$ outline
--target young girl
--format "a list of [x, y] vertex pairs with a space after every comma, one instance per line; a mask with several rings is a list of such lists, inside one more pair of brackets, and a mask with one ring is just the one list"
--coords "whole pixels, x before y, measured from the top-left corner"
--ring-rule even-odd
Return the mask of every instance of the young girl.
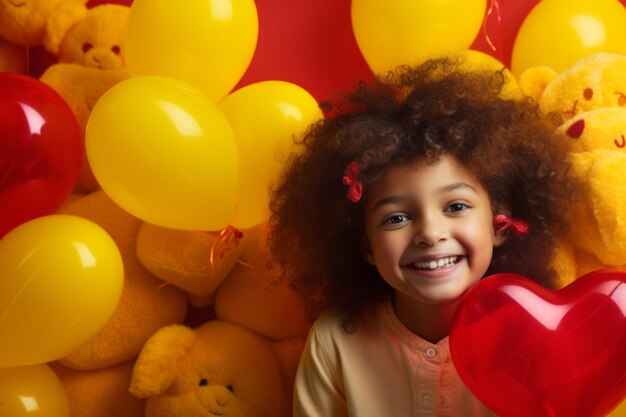
[[448, 337], [456, 306], [465, 291], [486, 275], [505, 271], [525, 275], [546, 286], [555, 287], [555, 275], [549, 266], [556, 228], [563, 225], [571, 184], [566, 176], [565, 151], [550, 136], [558, 121], [541, 115], [533, 101], [503, 99], [499, 95], [504, 79], [501, 73], [460, 72], [455, 63], [439, 59], [396, 74], [355, 92], [344, 111], [312, 127], [303, 139], [303, 152], [293, 156], [272, 200], [270, 245], [296, 286], [310, 304], [312, 315], [321, 307], [326, 310], [313, 326], [299, 366], [295, 387], [294, 416], [336, 417], [343, 416], [369, 417], [440, 416], [470, 417], [494, 415], [468, 391], [455, 371], [449, 355]]

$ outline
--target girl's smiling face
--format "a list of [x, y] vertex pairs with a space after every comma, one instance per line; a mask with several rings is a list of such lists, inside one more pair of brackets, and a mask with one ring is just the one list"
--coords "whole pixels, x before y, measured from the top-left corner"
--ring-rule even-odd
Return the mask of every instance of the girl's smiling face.
[[431, 165], [419, 160], [412, 164], [393, 167], [374, 185], [366, 203], [365, 223], [367, 242], [364, 249], [364, 257], [370, 263], [376, 266], [383, 279], [395, 289], [396, 296], [420, 304], [439, 304], [456, 300], [470, 287], [481, 279], [489, 267], [494, 247], [502, 243], [502, 239], [494, 234], [492, 209], [489, 195], [473, 174], [451, 156], [442, 155], [437, 163]]

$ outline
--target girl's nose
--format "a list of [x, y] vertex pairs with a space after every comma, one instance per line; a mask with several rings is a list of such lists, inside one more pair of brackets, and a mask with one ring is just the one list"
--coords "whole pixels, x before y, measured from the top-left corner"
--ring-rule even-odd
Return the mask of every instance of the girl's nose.
[[446, 240], [448, 238], [449, 234], [448, 230], [446, 226], [446, 222], [436, 216], [431, 215], [425, 216], [416, 223], [416, 230], [414, 240], [414, 244], [419, 245], [421, 244], [429, 246], [435, 246], [438, 242]]

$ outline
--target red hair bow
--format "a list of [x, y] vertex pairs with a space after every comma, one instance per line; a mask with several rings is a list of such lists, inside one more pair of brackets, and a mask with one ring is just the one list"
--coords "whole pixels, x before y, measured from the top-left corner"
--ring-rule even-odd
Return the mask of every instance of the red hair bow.
[[342, 179], [343, 183], [348, 186], [348, 188], [346, 196], [348, 200], [355, 203], [361, 200], [363, 189], [363, 183], [359, 180], [360, 170], [358, 163], [356, 161], [352, 161], [346, 168], [345, 174]]
[[496, 233], [500, 233], [510, 228], [515, 235], [523, 235], [529, 232], [529, 225], [526, 221], [519, 219], [512, 219], [507, 216], [503, 214], [499, 214], [495, 216], [493, 221]]

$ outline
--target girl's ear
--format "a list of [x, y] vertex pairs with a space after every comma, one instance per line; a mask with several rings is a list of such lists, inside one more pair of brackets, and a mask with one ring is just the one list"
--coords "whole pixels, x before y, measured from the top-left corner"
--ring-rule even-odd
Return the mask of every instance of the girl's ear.
[[496, 232], [496, 230], [494, 227], [493, 237], [492, 242], [493, 240], [493, 245], [494, 247], [498, 247], [502, 245], [506, 240], [507, 236], [505, 232]]
[[501, 207], [495, 207], [492, 209], [493, 217], [492, 221], [493, 223], [493, 237], [492, 239], [494, 247], [498, 247], [502, 245], [506, 241], [508, 233], [503, 230], [498, 232], [499, 227], [496, 223], [496, 216], [503, 215], [510, 216], [510, 212], [507, 208]]

